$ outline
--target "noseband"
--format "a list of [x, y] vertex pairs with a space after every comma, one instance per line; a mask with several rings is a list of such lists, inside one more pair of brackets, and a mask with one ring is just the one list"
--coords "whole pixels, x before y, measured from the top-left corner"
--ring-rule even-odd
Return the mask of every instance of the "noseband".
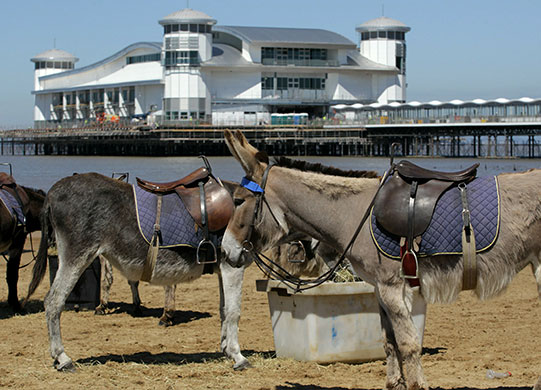
[[269, 172], [274, 165], [273, 163], [269, 163], [262, 176], [261, 186], [245, 177], [244, 176], [240, 184], [255, 194], [256, 200], [254, 211], [248, 233], [245, 239], [242, 243], [243, 252], [251, 252], [254, 250], [254, 246], [251, 240], [256, 223], [260, 220], [262, 211], [262, 205], [264, 202], [267, 206], [276, 223], [281, 227], [281, 226], [265, 198], [264, 194]]

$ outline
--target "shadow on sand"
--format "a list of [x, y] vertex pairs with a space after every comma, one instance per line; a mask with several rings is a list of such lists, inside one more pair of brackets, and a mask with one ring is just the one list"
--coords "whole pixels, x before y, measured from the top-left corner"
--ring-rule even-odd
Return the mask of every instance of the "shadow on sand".
[[[77, 360], [77, 364], [104, 364], [108, 362], [127, 363], [135, 363], [149, 365], [157, 365], [166, 364], [183, 365], [193, 363], [205, 363], [227, 359], [223, 353], [217, 352], [185, 353], [187, 354], [166, 352], [155, 354], [147, 352], [139, 352], [134, 354], [122, 355], [112, 354], [94, 357], [90, 357]], [[274, 351], [270, 351], [262, 352], [250, 350], [242, 350], [243, 355], [248, 358], [255, 354], [261, 355], [266, 359], [270, 359], [276, 356]]]

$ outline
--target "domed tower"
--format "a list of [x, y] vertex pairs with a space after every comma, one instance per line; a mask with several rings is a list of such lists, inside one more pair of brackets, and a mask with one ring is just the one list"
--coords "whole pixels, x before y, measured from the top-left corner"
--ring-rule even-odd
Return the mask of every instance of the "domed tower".
[[35, 63], [35, 78], [34, 89], [39, 91], [39, 77], [53, 74], [72, 69], [74, 68], [75, 64], [79, 59], [73, 55], [63, 50], [57, 49], [55, 48], [41, 53], [32, 58], [31, 61]]
[[360, 35], [360, 54], [375, 62], [390, 66], [394, 66], [399, 69], [398, 82], [392, 83], [385, 88], [378, 100], [385, 103], [396, 101], [401, 102], [405, 102], [406, 98], [406, 43], [405, 34], [412, 29], [401, 22], [387, 17], [379, 17], [357, 26], [356, 30]]
[[216, 20], [202, 12], [190, 9], [183, 9], [167, 16], [158, 22], [164, 27], [162, 61], [164, 68], [164, 102], [163, 107], [165, 123], [172, 123], [182, 121], [204, 119], [210, 115], [211, 107], [210, 93], [202, 77], [200, 69], [200, 63], [210, 60], [212, 56], [212, 26], [216, 24]]

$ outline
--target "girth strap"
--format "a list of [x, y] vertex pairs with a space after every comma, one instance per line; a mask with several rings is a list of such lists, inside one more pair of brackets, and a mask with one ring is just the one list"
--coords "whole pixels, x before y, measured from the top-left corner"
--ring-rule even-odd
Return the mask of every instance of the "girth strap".
[[149, 282], [152, 280], [153, 273], [155, 266], [158, 254], [160, 242], [162, 241], [161, 232], [160, 222], [162, 207], [162, 194], [157, 195], [157, 208], [156, 221], [154, 227], [154, 233], [151, 240], [145, 261], [143, 270], [141, 278], [142, 281]]
[[461, 197], [463, 209], [462, 214], [463, 221], [462, 238], [463, 266], [463, 283], [462, 290], [471, 290], [476, 288], [477, 282], [476, 246], [474, 232], [471, 224], [469, 207], [467, 197], [467, 188], [465, 183], [460, 183], [458, 187], [461, 193]]

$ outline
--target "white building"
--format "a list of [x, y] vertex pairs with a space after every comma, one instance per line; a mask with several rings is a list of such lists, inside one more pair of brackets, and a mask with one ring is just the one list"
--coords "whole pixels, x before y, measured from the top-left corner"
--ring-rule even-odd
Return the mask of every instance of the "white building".
[[335, 104], [404, 102], [406, 98], [405, 59], [405, 35], [410, 29], [400, 22], [383, 17], [362, 24], [356, 28], [360, 37], [359, 45], [336, 33], [320, 29], [219, 26], [214, 19], [200, 11], [184, 8], [165, 17], [158, 22], [163, 28], [163, 41], [135, 43], [96, 63], [75, 69], [76, 57], [59, 49], [48, 50], [31, 59], [35, 64], [34, 94], [35, 98], [34, 120], [36, 127], [62, 126], [79, 126], [106, 118], [128, 122], [133, 117], [152, 113], [162, 126], [173, 126], [195, 121], [220, 125], [252, 125], [269, 122], [271, 113], [307, 113], [311, 117], [324, 117]]

